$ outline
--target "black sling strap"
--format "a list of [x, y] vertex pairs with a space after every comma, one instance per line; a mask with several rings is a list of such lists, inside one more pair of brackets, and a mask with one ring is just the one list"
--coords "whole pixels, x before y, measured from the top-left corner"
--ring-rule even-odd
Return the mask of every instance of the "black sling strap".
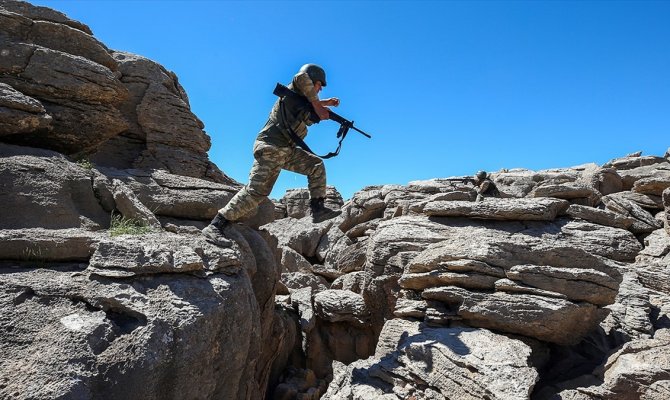
[[338, 155], [342, 146], [342, 143], [346, 136], [348, 132], [348, 127], [341, 125], [336, 137], [340, 138], [337, 149], [333, 152], [329, 152], [328, 154], [324, 155], [319, 155], [313, 152], [305, 142], [293, 130], [288, 122], [284, 105], [284, 99], [282, 96], [279, 101], [280, 101], [280, 109], [283, 117], [285, 128], [288, 133], [291, 140], [299, 147], [311, 154], [323, 159], [328, 159], [334, 157]]

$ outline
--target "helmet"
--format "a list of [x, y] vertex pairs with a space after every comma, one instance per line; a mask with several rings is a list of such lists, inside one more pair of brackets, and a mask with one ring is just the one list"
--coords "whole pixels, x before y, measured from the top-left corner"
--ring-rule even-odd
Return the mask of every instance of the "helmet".
[[324, 69], [318, 65], [314, 64], [305, 64], [300, 68], [299, 73], [306, 72], [314, 84], [317, 81], [321, 81], [323, 87], [327, 86], [326, 85], [326, 75]]
[[482, 170], [481, 170], [476, 173], [476, 177], [481, 180], [487, 178], [487, 172]]

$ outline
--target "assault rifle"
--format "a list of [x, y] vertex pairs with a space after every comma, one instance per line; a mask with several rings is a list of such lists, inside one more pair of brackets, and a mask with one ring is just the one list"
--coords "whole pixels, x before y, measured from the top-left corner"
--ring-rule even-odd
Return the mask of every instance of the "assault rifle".
[[[289, 97], [300, 103], [300, 107], [306, 108], [309, 113], [309, 119], [315, 123], [319, 123], [321, 120], [315, 111], [312, 105], [307, 98], [292, 90], [279, 82], [272, 93], [280, 98]], [[372, 136], [354, 126], [354, 122], [347, 119], [328, 109], [330, 119], [340, 124], [337, 136], [340, 140], [337, 148], [335, 152], [331, 152], [324, 156], [318, 156], [325, 159], [338, 155], [342, 145], [342, 142], [350, 129], [354, 130], [369, 138]], [[305, 150], [316, 155], [304, 142], [302, 139], [289, 129], [290, 136], [296, 144]]]
[[446, 178], [440, 179], [440, 181], [453, 182], [457, 182], [465, 184], [470, 183], [471, 183], [475, 186], [476, 186], [476, 182], [474, 178], [472, 177], [464, 177], [460, 178]]

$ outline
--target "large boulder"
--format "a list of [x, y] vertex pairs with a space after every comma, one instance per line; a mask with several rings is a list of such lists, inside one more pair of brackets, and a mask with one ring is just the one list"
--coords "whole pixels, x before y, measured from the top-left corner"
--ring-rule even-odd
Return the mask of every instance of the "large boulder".
[[531, 348], [522, 341], [493, 333], [485, 329], [428, 327], [416, 322], [394, 319], [384, 325], [374, 357], [347, 365], [337, 364], [334, 379], [322, 399], [340, 399], [363, 400], [372, 398], [394, 400], [421, 398], [439, 399], [446, 398], [471, 399], [528, 399], [538, 378], [538, 374], [531, 364]]

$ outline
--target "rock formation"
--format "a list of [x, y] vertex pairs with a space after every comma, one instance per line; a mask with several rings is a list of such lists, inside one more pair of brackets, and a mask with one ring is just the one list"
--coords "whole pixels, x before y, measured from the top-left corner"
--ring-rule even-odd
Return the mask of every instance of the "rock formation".
[[[25, 399], [156, 399], [187, 398], [218, 399], [666, 399], [670, 393], [670, 157], [635, 153], [605, 163], [539, 171], [513, 169], [490, 174], [502, 196], [477, 202], [474, 186], [440, 178], [401, 185], [368, 186], [344, 201], [335, 188], [328, 188], [328, 206], [342, 208], [340, 217], [317, 224], [311, 223], [307, 190], [290, 190], [282, 199], [264, 202], [255, 216], [225, 229], [231, 245], [221, 246], [206, 242], [200, 231], [240, 187], [206, 158], [210, 142], [199, 119], [189, 111], [188, 99], [175, 74], [145, 57], [108, 50], [85, 25], [53, 10], [18, 1], [0, 0], [0, 273], [0, 398]], [[136, 235], [123, 228], [122, 222], [143, 228]]]

